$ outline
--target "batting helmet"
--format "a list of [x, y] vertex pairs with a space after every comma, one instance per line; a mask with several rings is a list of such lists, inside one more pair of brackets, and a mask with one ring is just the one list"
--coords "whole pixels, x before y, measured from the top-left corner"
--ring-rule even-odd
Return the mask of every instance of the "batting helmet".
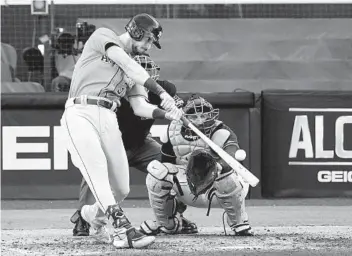
[[159, 49], [161, 49], [161, 44], [160, 46], [159, 40], [162, 34], [162, 28], [159, 22], [152, 16], [148, 14], [144, 13], [135, 16], [131, 19], [125, 27], [126, 30], [134, 40], [139, 41], [143, 39], [145, 35], [152, 35], [154, 45]]

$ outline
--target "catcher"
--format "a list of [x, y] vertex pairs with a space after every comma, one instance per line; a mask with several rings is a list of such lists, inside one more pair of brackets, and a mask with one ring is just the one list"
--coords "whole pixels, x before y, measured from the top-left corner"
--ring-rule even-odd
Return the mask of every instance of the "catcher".
[[[146, 180], [150, 204], [153, 210], [156, 220], [145, 220], [140, 226], [140, 230], [147, 235], [156, 235], [161, 233], [172, 234], [189, 234], [198, 232], [196, 224], [186, 219], [183, 214], [188, 206], [199, 207], [208, 207], [208, 216], [213, 197], [217, 197], [217, 202], [224, 210], [227, 215], [227, 222], [236, 236], [253, 236], [245, 208], [245, 199], [250, 186], [220, 158], [211, 150], [207, 144], [192, 131], [184, 126], [181, 121], [172, 121], [169, 126], [165, 138], [162, 138], [162, 162], [155, 160], [148, 165], [148, 174]], [[237, 137], [233, 131], [218, 119], [220, 109], [214, 109], [212, 105], [202, 97], [192, 95], [186, 103], [183, 109], [185, 116], [200, 130], [228, 153], [239, 161], [243, 161], [245, 157], [245, 151], [239, 148]]]

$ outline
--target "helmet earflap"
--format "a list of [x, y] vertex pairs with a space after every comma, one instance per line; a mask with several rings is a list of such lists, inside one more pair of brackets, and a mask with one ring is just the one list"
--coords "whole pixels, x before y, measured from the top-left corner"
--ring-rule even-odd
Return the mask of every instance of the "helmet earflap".
[[145, 32], [142, 28], [138, 27], [134, 19], [131, 19], [128, 24], [127, 24], [125, 28], [128, 33], [130, 34], [131, 38], [137, 41], [141, 41], [143, 39]]

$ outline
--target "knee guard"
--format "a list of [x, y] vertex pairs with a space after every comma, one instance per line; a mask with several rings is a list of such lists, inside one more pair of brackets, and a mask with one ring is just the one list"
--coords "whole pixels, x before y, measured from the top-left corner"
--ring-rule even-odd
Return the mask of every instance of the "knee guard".
[[[172, 189], [175, 182], [175, 176], [178, 171], [177, 167], [172, 164], [168, 163], [161, 163], [157, 160], [153, 160], [147, 167], [148, 173], [146, 180], [146, 182], [150, 204], [153, 210], [154, 214], [156, 218], [156, 226], [166, 233], [174, 233], [178, 231], [181, 227], [181, 222], [177, 214], [177, 202], [175, 198], [176, 194]], [[148, 222], [145, 222], [145, 229], [153, 231], [154, 227], [149, 227]]]
[[238, 233], [250, 229], [248, 222], [248, 216], [245, 210], [245, 198], [247, 194], [249, 189], [249, 185], [243, 181], [241, 177], [234, 172], [231, 172], [220, 175], [222, 176], [218, 177], [214, 183], [215, 193], [219, 203], [225, 211], [227, 215], [227, 221], [232, 230]]

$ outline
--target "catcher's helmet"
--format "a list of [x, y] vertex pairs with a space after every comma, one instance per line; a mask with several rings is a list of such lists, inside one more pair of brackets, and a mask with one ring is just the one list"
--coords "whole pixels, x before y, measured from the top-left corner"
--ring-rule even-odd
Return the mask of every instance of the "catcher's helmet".
[[134, 58], [134, 60], [138, 63], [149, 73], [150, 77], [151, 78], [156, 81], [157, 80], [159, 79], [160, 71], [160, 67], [147, 55], [136, 55]]
[[162, 34], [162, 28], [159, 22], [152, 16], [148, 14], [144, 13], [135, 16], [131, 19], [125, 27], [126, 30], [134, 40], [139, 41], [143, 39], [145, 35], [149, 33], [153, 38], [153, 42], [155, 46], [159, 49], [161, 49], [161, 44], [160, 46], [159, 40]]
[[[160, 71], [160, 67], [148, 56], [150, 55], [137, 55], [132, 58], [139, 64], [149, 73], [150, 77], [151, 78], [156, 81], [157, 80], [159, 79]], [[125, 82], [130, 88], [134, 86], [135, 84], [134, 80], [133, 80], [124, 73], [124, 77], [123, 78]]]
[[219, 116], [219, 109], [214, 109], [212, 105], [208, 101], [201, 97], [193, 94], [187, 101], [183, 109], [186, 118], [190, 120], [195, 126], [208, 136], [210, 136], [211, 132], [215, 129], [216, 125], [216, 121]]

